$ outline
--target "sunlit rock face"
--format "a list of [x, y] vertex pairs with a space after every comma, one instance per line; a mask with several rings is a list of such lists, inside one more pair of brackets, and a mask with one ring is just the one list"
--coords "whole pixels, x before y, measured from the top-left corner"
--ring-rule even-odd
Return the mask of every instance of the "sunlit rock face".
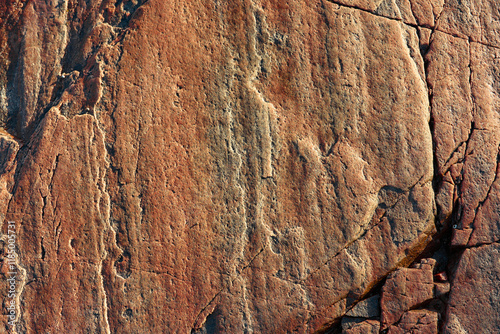
[[[292, 0], [168, 1], [152, 0], [30, 1], [2, 0], [0, 4], [0, 216], [3, 220], [0, 289], [5, 310], [0, 317], [4, 330], [25, 333], [305, 333], [339, 330], [348, 333], [404, 332], [414, 327], [426, 332], [470, 333], [481, 324], [490, 329], [499, 325], [500, 312], [487, 293], [500, 289], [495, 275], [498, 258], [496, 244], [500, 237], [499, 124], [499, 8], [495, 1], [365, 0], [354, 1]], [[16, 254], [12, 269], [9, 260], [9, 231], [14, 226]], [[9, 297], [11, 270], [16, 270], [15, 298]], [[488, 311], [483, 318], [468, 316], [479, 309]], [[15, 306], [15, 321], [8, 316], [11, 300]]]

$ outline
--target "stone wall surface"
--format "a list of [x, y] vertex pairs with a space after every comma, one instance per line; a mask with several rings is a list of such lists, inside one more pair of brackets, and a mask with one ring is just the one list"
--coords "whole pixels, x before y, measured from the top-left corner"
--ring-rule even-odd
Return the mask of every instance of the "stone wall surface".
[[[135, 0], [0, 0], [0, 218], [3, 222], [0, 250], [1, 333], [455, 333], [500, 332], [500, 150], [500, 5], [494, 0], [231, 0], [225, 1]], [[9, 276], [16, 271], [15, 326], [9, 323]], [[17, 258], [9, 262], [9, 230], [15, 224]]]

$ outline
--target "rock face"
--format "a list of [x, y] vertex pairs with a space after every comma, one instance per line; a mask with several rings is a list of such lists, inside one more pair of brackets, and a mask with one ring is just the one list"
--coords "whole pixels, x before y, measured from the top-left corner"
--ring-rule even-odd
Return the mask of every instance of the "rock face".
[[443, 333], [471, 333], [476, 332], [479, 328], [485, 332], [497, 332], [500, 321], [500, 311], [498, 308], [500, 301], [500, 291], [498, 283], [500, 276], [500, 269], [498, 265], [500, 258], [500, 246], [497, 244], [486, 245], [475, 248], [466, 249], [463, 254], [457, 270], [449, 300], [449, 306], [446, 314], [447, 318], [446, 324]]
[[[20, 333], [306, 333], [341, 330], [347, 333], [402, 333], [473, 332], [479, 322], [492, 331], [500, 325], [497, 301], [486, 296], [499, 287], [495, 274], [500, 226], [499, 144], [498, 7], [495, 1], [365, 0], [354, 1], [294, 0], [181, 1], [105, 0], [77, 1], [5, 0], [0, 3], [0, 215], [3, 221], [3, 247], [0, 285], [3, 301], [2, 330]], [[9, 258], [9, 231], [13, 228], [17, 253], [13, 263]], [[10, 277], [15, 270], [15, 298], [9, 297]], [[489, 311], [482, 319], [468, 315], [482, 309]], [[8, 307], [15, 304], [13, 327]]]

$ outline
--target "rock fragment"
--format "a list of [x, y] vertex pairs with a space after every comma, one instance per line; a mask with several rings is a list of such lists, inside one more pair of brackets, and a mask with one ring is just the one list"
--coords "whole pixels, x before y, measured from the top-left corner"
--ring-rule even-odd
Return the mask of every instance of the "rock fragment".
[[369, 318], [376, 317], [380, 316], [380, 310], [379, 306], [380, 300], [380, 295], [376, 295], [369, 298], [363, 300], [359, 302], [350, 310], [346, 314], [346, 316], [353, 317], [360, 317]]
[[431, 259], [425, 259], [418, 263], [415, 268], [405, 268], [397, 270], [389, 276], [382, 289], [381, 301], [381, 308], [382, 312], [381, 317], [382, 328], [386, 328], [391, 325], [399, 321], [403, 314], [407, 311], [423, 303], [432, 299], [434, 295], [433, 273], [433, 269], [435, 261]]

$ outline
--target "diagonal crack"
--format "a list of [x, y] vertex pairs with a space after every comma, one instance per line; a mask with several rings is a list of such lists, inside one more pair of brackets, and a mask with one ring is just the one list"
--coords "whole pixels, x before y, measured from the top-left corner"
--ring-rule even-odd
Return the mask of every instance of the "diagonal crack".
[[[357, 237], [353, 240], [349, 242], [343, 247], [333, 255], [327, 259], [324, 263], [312, 271], [304, 278], [299, 283], [304, 283], [309, 277], [313, 275], [327, 265], [338, 256], [345, 250], [358, 241], [364, 238], [369, 231], [378, 226], [383, 222], [383, 218], [386, 217], [387, 212], [397, 206], [403, 197], [413, 190], [416, 186], [421, 184], [422, 181], [425, 181], [425, 175], [423, 175], [416, 183], [400, 194], [394, 204], [386, 208], [383, 213], [378, 222], [370, 226], [365, 230]], [[371, 217], [375, 216], [376, 213]]]
[[470, 141], [474, 131], [479, 129], [475, 129], [475, 122], [471, 120], [471, 124], [469, 134], [467, 139], [463, 141], [461, 141], [449, 156], [446, 161], [443, 165], [439, 170], [440, 176], [445, 175], [454, 163], [450, 163], [457, 152], [458, 154], [459, 152], [461, 147], [465, 144], [464, 156], [459, 158], [457, 162], [459, 163], [464, 161], [467, 155], [468, 147]]
[[444, 11], [444, 6], [442, 11], [439, 15], [435, 20], [434, 26], [423, 25], [415, 24], [396, 18], [379, 14], [367, 9], [354, 5], [348, 5], [341, 3], [336, 0], [325, 0], [326, 2], [337, 5], [341, 7], [354, 9], [379, 17], [399, 22], [415, 29], [420, 28], [432, 29], [431, 38], [435, 31], [438, 31], [453, 37], [468, 40], [475, 43], [496, 49], [500, 49], [500, 45], [496, 45], [476, 40], [471, 36], [467, 36], [465, 37], [445, 30], [439, 27], [438, 21]]
[[220, 289], [200, 311], [196, 317], [192, 327], [193, 327], [193, 330], [196, 330], [203, 326], [205, 319], [202, 320], [204, 321], [200, 321], [201, 319], [200, 318], [206, 309], [210, 307], [211, 305], [221, 293], [225, 290], [239, 277], [240, 277], [245, 270], [250, 267], [257, 257], [263, 252], [265, 248], [261, 248], [259, 252], [257, 252], [247, 264], [232, 278], [230, 278], [230, 282]]
[[[466, 244], [467, 245], [469, 245], [470, 241], [471, 241], [473, 236], [474, 236], [474, 228], [478, 215], [479, 210], [483, 207], [484, 204], [490, 196], [490, 194], [494, 185], [497, 181], [499, 177], [500, 171], [500, 146], [499, 148], [499, 152], [497, 155], [497, 166], [495, 171], [495, 175], [494, 179], [490, 185], [486, 195], [483, 199], [483, 200], [479, 202], [478, 206], [475, 209], [474, 218], [471, 225], [473, 229], [473, 231], [470, 233], [469, 238]], [[488, 244], [490, 243], [485, 243]], [[483, 244], [478, 244], [481, 245]]]

